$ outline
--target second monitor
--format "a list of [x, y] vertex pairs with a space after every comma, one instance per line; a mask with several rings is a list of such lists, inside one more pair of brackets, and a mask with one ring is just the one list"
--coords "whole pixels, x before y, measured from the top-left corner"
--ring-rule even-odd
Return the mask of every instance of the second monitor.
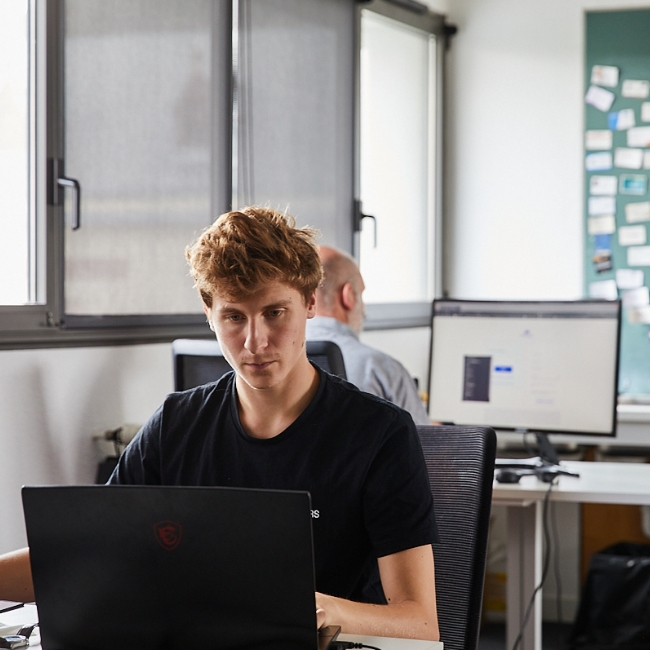
[[429, 390], [429, 414], [432, 419], [457, 424], [490, 426], [496, 429], [611, 436], [615, 436], [621, 304], [617, 301], [531, 302], [501, 301], [437, 300], [434, 302]]

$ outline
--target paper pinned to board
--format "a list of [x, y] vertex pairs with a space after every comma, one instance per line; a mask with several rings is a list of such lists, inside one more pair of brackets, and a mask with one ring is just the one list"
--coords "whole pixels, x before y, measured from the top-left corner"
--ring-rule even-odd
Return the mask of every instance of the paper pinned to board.
[[622, 290], [633, 289], [643, 286], [644, 282], [644, 271], [635, 269], [616, 269], [616, 284], [618, 288]]
[[589, 298], [593, 299], [610, 300], [616, 300], [618, 297], [618, 293], [616, 283], [614, 280], [606, 280], [604, 281], [598, 281], [590, 282], [588, 288], [589, 294]]
[[648, 122], [650, 122], [650, 102], [643, 102], [641, 105], [641, 121]]
[[623, 98], [642, 99], [646, 99], [650, 94], [650, 82], [646, 80], [639, 80], [627, 79], [622, 82], [621, 94]]
[[612, 235], [616, 230], [616, 224], [614, 215], [601, 215], [603, 216], [588, 217], [588, 233], [595, 236], [602, 235]]
[[608, 151], [604, 152], [600, 152], [588, 154], [585, 159], [586, 171], [607, 171], [612, 169], [613, 163], [612, 153]]
[[627, 310], [628, 322], [631, 324], [650, 324], [650, 306], [641, 306], [634, 308], [628, 308]]
[[635, 115], [633, 109], [624, 109], [617, 112], [609, 113], [608, 116], [608, 125], [610, 129], [620, 131], [629, 129], [635, 126]]
[[591, 83], [599, 86], [614, 87], [618, 86], [619, 76], [619, 71], [618, 67], [606, 65], [593, 65], [591, 73]]
[[619, 189], [620, 193], [623, 194], [643, 196], [647, 193], [647, 183], [648, 179], [645, 174], [621, 174], [620, 178]]
[[616, 199], [611, 196], [596, 196], [588, 198], [588, 213], [590, 216], [609, 215], [615, 214], [616, 210]]
[[619, 147], [615, 149], [614, 162], [614, 167], [629, 169], [641, 169], [644, 154], [643, 149]]
[[632, 246], [627, 249], [627, 266], [650, 266], [650, 246]]
[[647, 286], [643, 286], [638, 288], [627, 290], [622, 292], [622, 303], [624, 307], [630, 307], [634, 308], [646, 306], [650, 304], [650, 293]]
[[645, 201], [643, 202], [638, 202], [628, 203], [625, 207], [626, 222], [630, 223], [636, 223], [650, 220], [650, 202]]
[[591, 85], [588, 90], [585, 97], [585, 102], [597, 109], [604, 112], [609, 111], [615, 99], [615, 94], [612, 92], [595, 85]]
[[631, 226], [623, 226], [618, 229], [618, 242], [620, 246], [641, 246], [646, 244], [647, 238], [647, 233], [645, 225], [635, 225]]
[[650, 169], [650, 150], [646, 150], [645, 152], [644, 150], [643, 167], [645, 169]]
[[627, 147], [641, 147], [643, 148], [650, 147], [650, 127], [646, 126], [630, 128], [627, 132]]
[[591, 151], [605, 150], [612, 149], [613, 143], [613, 132], [610, 130], [587, 130], [585, 133], [585, 149]]
[[596, 196], [611, 196], [616, 195], [618, 185], [616, 176], [602, 175], [595, 175], [590, 178], [590, 194]]

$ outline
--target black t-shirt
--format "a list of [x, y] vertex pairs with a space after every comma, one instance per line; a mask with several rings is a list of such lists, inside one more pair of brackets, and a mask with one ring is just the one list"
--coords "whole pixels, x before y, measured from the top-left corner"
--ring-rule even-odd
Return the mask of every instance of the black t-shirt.
[[378, 575], [376, 558], [437, 541], [433, 506], [424, 459], [414, 424], [407, 412], [320, 370], [320, 382], [316, 395], [302, 414], [285, 431], [270, 439], [255, 439], [246, 434], [239, 421], [234, 373], [227, 374], [217, 382], [169, 395], [125, 451], [108, 483], [123, 484], [248, 487], [310, 491], [311, 497], [317, 591], [358, 601], [385, 603]]

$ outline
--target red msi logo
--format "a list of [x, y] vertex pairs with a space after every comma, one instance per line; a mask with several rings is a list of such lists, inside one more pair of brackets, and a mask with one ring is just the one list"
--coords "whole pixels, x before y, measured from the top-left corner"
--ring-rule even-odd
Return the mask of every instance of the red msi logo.
[[154, 524], [153, 528], [155, 536], [160, 545], [166, 550], [170, 551], [176, 549], [181, 540], [182, 534], [182, 527], [180, 524], [167, 520]]

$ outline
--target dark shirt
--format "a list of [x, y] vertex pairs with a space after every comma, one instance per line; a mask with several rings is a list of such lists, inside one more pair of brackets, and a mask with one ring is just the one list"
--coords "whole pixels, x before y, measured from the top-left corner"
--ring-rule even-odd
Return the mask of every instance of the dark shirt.
[[234, 372], [216, 382], [169, 396], [127, 448], [109, 482], [116, 484], [215, 486], [307, 490], [311, 495], [317, 591], [365, 602], [385, 602], [378, 575], [376, 558], [437, 541], [433, 506], [424, 459], [413, 420], [405, 411], [376, 397], [363, 393], [347, 382], [320, 371], [320, 383], [315, 397], [298, 419], [279, 435], [269, 439], [257, 439], [246, 434], [239, 421]]

